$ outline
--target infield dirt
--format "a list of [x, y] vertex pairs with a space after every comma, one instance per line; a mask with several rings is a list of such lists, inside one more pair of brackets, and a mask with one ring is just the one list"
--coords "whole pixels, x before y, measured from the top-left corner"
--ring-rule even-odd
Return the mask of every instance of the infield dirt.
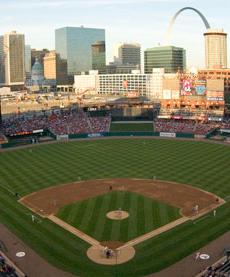
[[[95, 180], [91, 180], [83, 181], [67, 184], [46, 188], [28, 195], [20, 199], [19, 201], [30, 209], [44, 217], [57, 213], [61, 207], [65, 206], [72, 203], [105, 194], [113, 190], [121, 190], [133, 192], [168, 204], [179, 208], [182, 216], [191, 217], [203, 214], [211, 210], [224, 203], [222, 199], [213, 194], [188, 185], [157, 180], [135, 179], [99, 179]], [[197, 214], [195, 214], [193, 209], [197, 204], [199, 208]]]

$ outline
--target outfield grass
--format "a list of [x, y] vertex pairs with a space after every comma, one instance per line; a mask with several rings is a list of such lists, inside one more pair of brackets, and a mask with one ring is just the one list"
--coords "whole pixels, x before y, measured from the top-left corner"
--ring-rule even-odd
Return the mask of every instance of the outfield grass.
[[134, 131], [132, 132], [143, 131], [148, 131], [153, 132], [153, 123], [114, 123], [112, 122], [110, 126], [110, 132], [116, 132], [125, 131], [129, 132]]
[[99, 265], [90, 261], [85, 254], [89, 245], [50, 221], [45, 219], [39, 224], [33, 224], [31, 220], [30, 211], [17, 202], [16, 197], [10, 193], [7, 188], [22, 195], [53, 185], [76, 181], [80, 175], [82, 179], [111, 178], [151, 178], [155, 176], [159, 179], [185, 183], [189, 184], [214, 193], [226, 199], [228, 203], [217, 209], [216, 217], [207, 217], [195, 224], [187, 222], [169, 231], [136, 246], [136, 254], [134, 259], [125, 264], [117, 266], [118, 276], [143, 276], [159, 270], [175, 262], [229, 230], [230, 206], [230, 147], [222, 145], [191, 141], [129, 139], [123, 140], [111, 140], [83, 141], [45, 145], [40, 145], [30, 149], [23, 149], [0, 153], [0, 221], [10, 229], [41, 255], [53, 264], [63, 269], [81, 276], [115, 276], [115, 267]]
[[[99, 241], [121, 241], [125, 242], [151, 231], [164, 225], [181, 217], [179, 213], [179, 209], [157, 201], [139, 194], [133, 193], [126, 191], [114, 191], [103, 195], [68, 205], [60, 209], [57, 216], [63, 220]], [[120, 208], [129, 213], [129, 217], [123, 220], [112, 220], [106, 217], [106, 214], [111, 211], [117, 210]]]

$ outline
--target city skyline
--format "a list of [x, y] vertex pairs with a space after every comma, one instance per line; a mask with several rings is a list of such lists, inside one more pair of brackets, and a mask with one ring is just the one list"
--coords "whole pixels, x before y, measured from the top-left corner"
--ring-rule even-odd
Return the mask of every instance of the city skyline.
[[[10, 0], [0, 6], [3, 15], [0, 20], [0, 33], [5, 33], [14, 30], [25, 34], [26, 43], [37, 49], [44, 48], [55, 49], [55, 29], [67, 26], [71, 26], [78, 27], [82, 25], [91, 28], [104, 28], [106, 32], [107, 62], [112, 61], [114, 51], [113, 46], [119, 42], [136, 42], [141, 44], [142, 56], [144, 51], [149, 48], [164, 44], [165, 36], [170, 20], [177, 11], [186, 6], [190, 6], [199, 10], [208, 20], [212, 28], [223, 28], [227, 34], [230, 30], [230, 23], [227, 19], [227, 8], [230, 4], [223, 0], [216, 2], [204, 0], [203, 1], [193, 0], [120, 0], [81, 0], [77, 1], [69, 0], [31, 0], [24, 0], [20, 1]], [[197, 14], [191, 11], [184, 11], [177, 19], [173, 28], [172, 45], [185, 48], [187, 55], [187, 62], [188, 66], [192, 66], [204, 67], [204, 39], [203, 34], [206, 30], [204, 24]], [[230, 60], [228, 57], [228, 66]]]

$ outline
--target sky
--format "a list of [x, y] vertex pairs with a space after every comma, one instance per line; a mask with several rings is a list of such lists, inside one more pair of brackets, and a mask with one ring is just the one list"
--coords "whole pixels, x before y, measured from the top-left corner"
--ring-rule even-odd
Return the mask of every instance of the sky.
[[[0, 0], [0, 34], [15, 30], [20, 33], [24, 33], [26, 44], [30, 44], [32, 48], [43, 49], [41, 48], [55, 49], [55, 29], [67, 26], [81, 26], [95, 28], [104, 28], [106, 32], [106, 47], [107, 63], [113, 60], [114, 50], [114, 45], [120, 42], [137, 42], [141, 44], [142, 55], [145, 49], [160, 45], [164, 45], [167, 30], [171, 19], [177, 11], [184, 7], [188, 6], [198, 9], [206, 18], [212, 28], [223, 28], [225, 32], [230, 33], [230, 21], [229, 16], [230, 4], [230, 0], [119, 0]], [[206, 29], [204, 24], [198, 14], [190, 10], [186, 10], [178, 16], [173, 27], [171, 45], [182, 47], [186, 49], [188, 67], [193, 66], [203, 68], [205, 60], [204, 53], [204, 39], [203, 34]], [[227, 63], [230, 67], [230, 58]]]

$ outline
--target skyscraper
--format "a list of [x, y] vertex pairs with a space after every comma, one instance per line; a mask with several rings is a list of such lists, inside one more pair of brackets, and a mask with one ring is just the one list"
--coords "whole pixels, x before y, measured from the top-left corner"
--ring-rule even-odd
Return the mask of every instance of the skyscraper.
[[92, 55], [92, 69], [94, 70], [98, 70], [99, 74], [101, 74], [105, 73], [106, 69], [106, 54], [105, 41], [99, 41], [97, 42], [96, 42], [91, 45]]
[[136, 43], [137, 44], [133, 44], [123, 43], [118, 45], [118, 62], [119, 60], [122, 65], [127, 65], [127, 64], [136, 66], [137, 70], [138, 69], [140, 68], [141, 58], [140, 45]]
[[147, 49], [144, 53], [144, 61], [145, 73], [152, 73], [152, 69], [155, 68], [163, 68], [165, 69], [165, 73], [175, 73], [179, 71], [184, 71], [186, 68], [186, 54], [185, 49], [177, 47], [171, 46], [158, 46], [160, 47], [155, 47]]
[[2, 84], [10, 86], [16, 85], [23, 85], [25, 80], [25, 49], [24, 34], [19, 34], [15, 31], [2, 35], [0, 39], [0, 48], [1, 74], [1, 78]]
[[31, 77], [31, 49], [30, 45], [25, 45], [25, 69], [26, 79], [30, 79]]
[[92, 56], [91, 45], [98, 41], [105, 41], [105, 29], [86, 28], [82, 27], [65, 27], [55, 30], [55, 42], [56, 52], [59, 53], [61, 58], [67, 60], [67, 64], [68, 74], [71, 75], [78, 74], [83, 71], [88, 71], [92, 69]]
[[208, 30], [205, 34], [204, 32], [205, 42], [205, 64], [207, 69], [214, 69], [227, 68], [227, 33], [224, 32], [223, 29], [208, 29]]

